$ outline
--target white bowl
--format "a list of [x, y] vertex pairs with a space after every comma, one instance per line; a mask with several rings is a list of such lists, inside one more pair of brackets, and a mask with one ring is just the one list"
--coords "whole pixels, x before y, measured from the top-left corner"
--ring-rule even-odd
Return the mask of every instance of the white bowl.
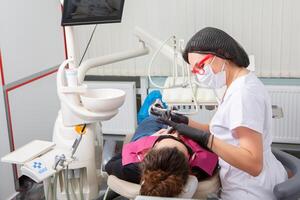
[[94, 112], [103, 112], [112, 111], [117, 109], [122, 106], [125, 100], [125, 96], [126, 94], [123, 90], [117, 89], [87, 89], [87, 90], [84, 94], [80, 95], [83, 106], [87, 109]]

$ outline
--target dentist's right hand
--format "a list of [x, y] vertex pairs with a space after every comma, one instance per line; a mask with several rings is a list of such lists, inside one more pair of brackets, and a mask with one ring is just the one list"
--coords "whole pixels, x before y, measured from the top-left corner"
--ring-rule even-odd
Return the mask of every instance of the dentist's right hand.
[[172, 127], [173, 127], [173, 129], [177, 130], [179, 134], [187, 137], [195, 141], [201, 146], [204, 148], [208, 149], [208, 145], [211, 134], [208, 132], [207, 132], [197, 129], [191, 127], [186, 124], [182, 123], [177, 123], [167, 119], [161, 117], [156, 120], [160, 122], [161, 123], [163, 123]]
[[162, 103], [160, 101], [156, 101], [150, 108], [150, 114], [151, 114], [158, 117], [162, 117], [162, 118], [170, 120], [176, 123], [181, 123], [188, 124], [189, 122], [189, 118], [181, 114], [177, 113], [176, 112], [174, 109], [168, 110], [170, 109], [164, 109]]

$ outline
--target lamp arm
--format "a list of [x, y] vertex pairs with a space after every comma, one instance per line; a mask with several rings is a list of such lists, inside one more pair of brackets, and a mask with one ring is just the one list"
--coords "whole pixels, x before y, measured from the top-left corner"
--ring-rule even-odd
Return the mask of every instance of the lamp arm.
[[90, 68], [97, 67], [122, 61], [128, 59], [137, 57], [145, 55], [149, 53], [149, 49], [143, 44], [143, 47], [139, 48], [135, 50], [120, 52], [108, 55], [95, 58], [89, 59], [85, 61], [79, 66], [78, 71], [78, 83], [79, 85], [83, 83], [86, 73]]

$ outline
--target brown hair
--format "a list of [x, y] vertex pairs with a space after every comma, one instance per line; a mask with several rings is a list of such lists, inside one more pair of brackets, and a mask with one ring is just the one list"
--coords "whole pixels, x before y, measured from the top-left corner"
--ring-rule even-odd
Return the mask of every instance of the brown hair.
[[144, 159], [142, 163], [142, 171], [143, 171], [141, 180], [142, 182], [140, 193], [141, 195], [152, 196], [173, 197], [179, 195], [187, 181], [189, 173], [189, 168], [188, 161], [185, 155], [175, 147], [171, 148], [152, 149], [148, 152]]

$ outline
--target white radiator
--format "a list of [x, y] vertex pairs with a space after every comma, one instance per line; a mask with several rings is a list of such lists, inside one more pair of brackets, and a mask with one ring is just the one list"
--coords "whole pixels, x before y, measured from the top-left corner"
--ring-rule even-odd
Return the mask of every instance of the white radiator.
[[112, 88], [124, 90], [126, 92], [126, 96], [124, 104], [121, 107], [118, 114], [110, 120], [102, 122], [102, 132], [105, 134], [113, 134], [120, 135], [133, 134], [136, 128], [137, 121], [136, 96], [136, 91], [135, 82], [113, 82], [93, 81], [86, 81], [85, 84], [86, 84], [91, 88]]
[[277, 105], [283, 109], [283, 118], [273, 120], [273, 141], [283, 143], [296, 143], [300, 144], [300, 86], [273, 86], [269, 85], [267, 88], [271, 97], [272, 103], [273, 105]]

